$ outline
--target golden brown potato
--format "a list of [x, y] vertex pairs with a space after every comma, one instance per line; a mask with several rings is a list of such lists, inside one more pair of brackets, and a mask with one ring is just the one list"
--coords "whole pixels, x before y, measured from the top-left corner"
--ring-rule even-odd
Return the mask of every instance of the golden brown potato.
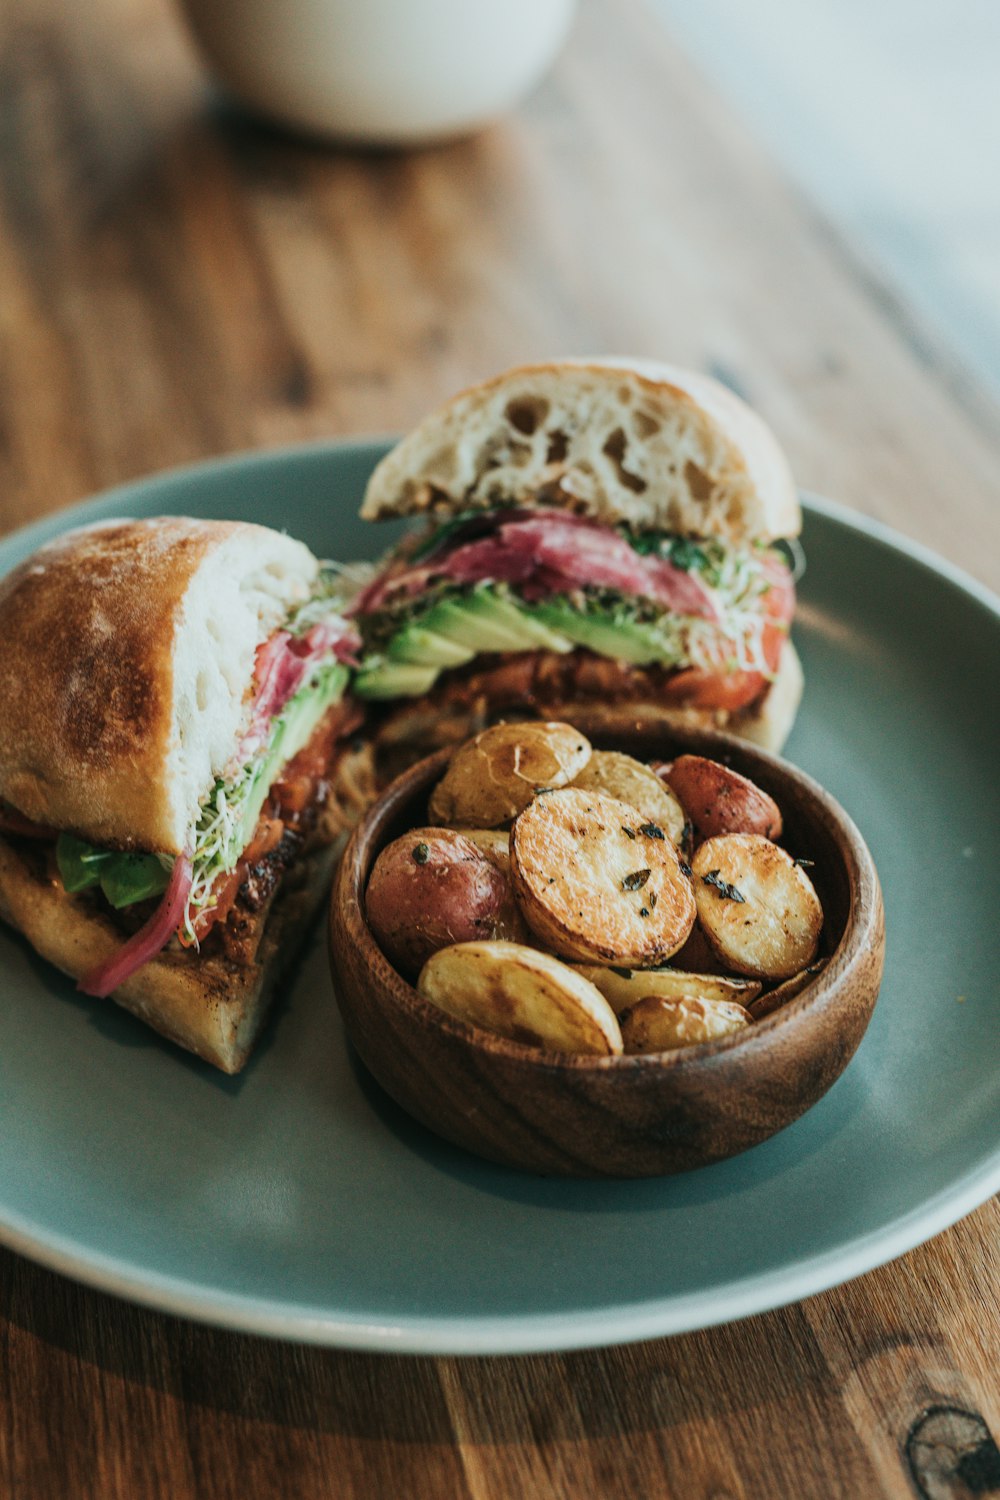
[[636, 808], [642, 815], [643, 820], [661, 826], [676, 846], [681, 844], [686, 819], [684, 810], [674, 793], [648, 766], [628, 755], [619, 752], [598, 750], [593, 752], [585, 768], [573, 781], [574, 786], [603, 793]]
[[826, 963], [826, 959], [818, 959], [808, 967], [776, 987], [751, 1001], [747, 1008], [754, 1020], [760, 1020], [779, 1009], [790, 1000], [802, 992], [824, 968]]
[[695, 902], [690, 879], [683, 871], [676, 849], [660, 824], [636, 822], [636, 810], [613, 797], [572, 787], [538, 796], [516, 819], [511, 833], [511, 859], [514, 890], [529, 926], [545, 946], [563, 957], [646, 967], [665, 961], [682, 945], [695, 920]]
[[416, 828], [381, 851], [372, 870], [366, 894], [366, 914], [374, 936], [391, 963], [407, 976], [417, 973], [431, 953], [447, 945], [477, 938], [492, 938], [504, 929], [504, 912], [510, 899], [508, 882], [490, 860], [468, 840], [450, 829]]
[[761, 993], [760, 981], [718, 975], [686, 972], [677, 968], [646, 969], [574, 964], [575, 969], [598, 988], [619, 1016], [641, 997], [651, 996], [669, 999], [691, 998], [735, 1002], [749, 1009], [750, 1003]]
[[823, 921], [822, 907], [808, 876], [786, 851], [758, 834], [736, 833], [709, 839], [698, 848], [692, 864], [699, 923], [711, 946], [726, 968], [763, 979], [785, 979], [805, 968], [815, 957]]
[[417, 984], [418, 993], [453, 1016], [522, 1043], [553, 1051], [614, 1056], [622, 1052], [621, 1034], [615, 1014], [597, 989], [568, 967], [546, 953], [510, 942], [471, 942], [445, 948], [433, 955], [422, 969]]
[[528, 804], [539, 790], [567, 786], [583, 769], [592, 755], [589, 741], [573, 726], [558, 722], [531, 722], [499, 725], [486, 729], [459, 749], [430, 798], [429, 815], [437, 822], [491, 829], [514, 818]]
[[676, 1049], [712, 1041], [743, 1029], [750, 1023], [750, 1016], [742, 1006], [730, 1001], [691, 997], [669, 998], [651, 995], [638, 1000], [619, 1016], [625, 1053], [649, 1053]]
[[665, 779], [680, 801], [700, 840], [728, 833], [756, 833], [774, 841], [782, 834], [782, 819], [780, 810], [772, 798], [749, 779], [717, 761], [695, 755], [681, 755], [664, 771]]

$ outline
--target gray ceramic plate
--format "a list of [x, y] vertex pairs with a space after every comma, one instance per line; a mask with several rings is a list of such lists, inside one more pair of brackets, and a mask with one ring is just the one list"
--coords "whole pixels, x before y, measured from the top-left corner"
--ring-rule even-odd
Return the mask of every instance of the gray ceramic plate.
[[[170, 1047], [112, 1006], [84, 999], [5, 930], [0, 935], [0, 1099], [0, 1236], [8, 1245], [67, 1274], [155, 1307], [242, 1329], [343, 1346], [426, 1352], [508, 1352], [606, 1344], [706, 1326], [792, 1301], [880, 1265], [949, 1225], [1000, 1188], [1000, 1025], [997, 1012], [997, 741], [1000, 611], [984, 592], [917, 549], [826, 504], [809, 502], [804, 539], [809, 561], [796, 631], [808, 679], [803, 710], [787, 752], [843, 802], [869, 840], [884, 886], [890, 940], [883, 993], [861, 1050], [833, 1090], [796, 1125], [746, 1155], [685, 1177], [628, 1183], [550, 1182], [491, 1167], [435, 1140], [388, 1103], [347, 1052], [318, 934], [258, 1053], [242, 1077], [231, 1081]], [[255, 519], [290, 530], [322, 553], [356, 558], [388, 538], [384, 530], [369, 538], [354, 512], [380, 445], [352, 444], [238, 458], [134, 484], [12, 537], [0, 546], [0, 571], [66, 526], [105, 515], [171, 512]]]

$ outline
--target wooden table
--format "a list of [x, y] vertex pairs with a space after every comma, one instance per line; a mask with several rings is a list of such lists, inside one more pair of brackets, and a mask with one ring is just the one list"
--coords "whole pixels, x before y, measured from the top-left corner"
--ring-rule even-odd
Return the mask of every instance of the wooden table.
[[[9, 0], [0, 22], [0, 525], [8, 529], [128, 477], [208, 455], [329, 435], [402, 429], [463, 382], [525, 358], [557, 352], [636, 351], [712, 369], [748, 396], [778, 430], [802, 482], [896, 525], [995, 586], [1000, 552], [999, 414], [870, 269], [791, 191], [727, 110], [631, 0], [589, 0], [557, 72], [513, 118], [473, 140], [408, 155], [325, 151], [245, 123], [214, 104], [183, 31], [164, 0]], [[1000, 1348], [998, 1210], [994, 1201], [923, 1248], [841, 1289], [728, 1328], [599, 1352], [516, 1359], [423, 1359], [330, 1352], [226, 1334], [135, 1309], [0, 1253], [0, 1495], [27, 1497], [469, 1497], [960, 1497], [1000, 1494]]]

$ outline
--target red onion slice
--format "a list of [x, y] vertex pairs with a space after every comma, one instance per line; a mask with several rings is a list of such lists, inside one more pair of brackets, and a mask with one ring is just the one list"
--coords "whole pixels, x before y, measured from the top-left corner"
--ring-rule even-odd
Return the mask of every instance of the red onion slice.
[[169, 883], [160, 904], [147, 922], [109, 959], [104, 961], [79, 980], [77, 990], [94, 997], [103, 998], [110, 994], [146, 963], [162, 951], [182, 920], [193, 880], [192, 861], [186, 853], [175, 859]]

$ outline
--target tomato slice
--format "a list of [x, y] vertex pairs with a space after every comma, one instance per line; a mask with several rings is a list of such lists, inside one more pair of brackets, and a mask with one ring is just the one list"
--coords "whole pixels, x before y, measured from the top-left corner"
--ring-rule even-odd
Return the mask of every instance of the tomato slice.
[[748, 706], [763, 692], [769, 677], [777, 673], [782, 650], [795, 609], [795, 588], [791, 574], [781, 558], [770, 556], [765, 564], [770, 586], [762, 601], [767, 619], [762, 632], [760, 648], [769, 673], [757, 671], [713, 672], [692, 668], [682, 670], [672, 675], [664, 685], [663, 696], [669, 702], [698, 709], [736, 712]]

